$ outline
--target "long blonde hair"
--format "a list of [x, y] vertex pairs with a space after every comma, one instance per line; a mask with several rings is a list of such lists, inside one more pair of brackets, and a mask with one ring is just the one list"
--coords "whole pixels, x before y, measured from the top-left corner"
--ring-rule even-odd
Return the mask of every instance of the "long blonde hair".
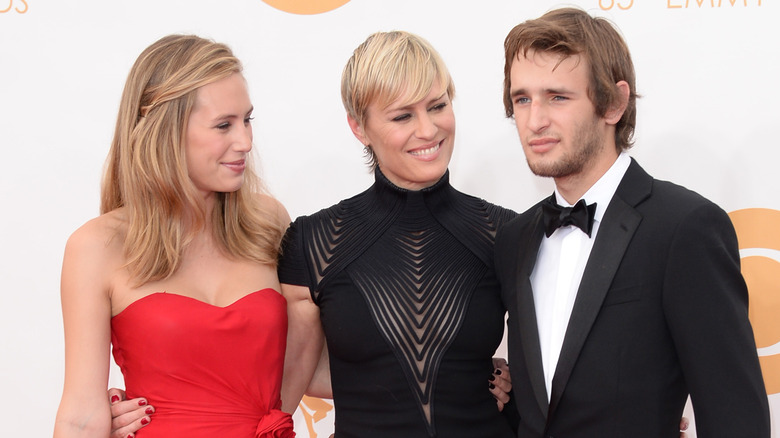
[[[198, 88], [242, 71], [241, 63], [225, 45], [191, 35], [171, 35], [162, 38], [143, 51], [131, 69], [123, 92], [113, 139], [106, 164], [101, 196], [101, 214], [120, 208], [126, 209], [128, 225], [124, 245], [128, 269], [139, 284], [166, 278], [175, 272], [181, 261], [183, 250], [197, 232], [201, 231], [207, 222], [205, 205], [188, 175], [184, 144], [185, 133]], [[258, 204], [257, 193], [263, 192], [262, 184], [252, 169], [251, 160], [247, 160], [243, 186], [235, 192], [216, 194], [217, 201], [211, 214], [212, 234], [228, 255], [275, 265], [283, 229], [274, 211]]]

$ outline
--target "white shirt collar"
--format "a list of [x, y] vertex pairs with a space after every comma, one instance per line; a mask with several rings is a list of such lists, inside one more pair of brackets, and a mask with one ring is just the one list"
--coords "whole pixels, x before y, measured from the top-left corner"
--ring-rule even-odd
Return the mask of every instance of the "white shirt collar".
[[[630, 156], [623, 150], [619, 155], [614, 163], [607, 171], [582, 197], [589, 204], [596, 203], [597, 205], [594, 217], [596, 221], [600, 222], [609, 204], [625, 174], [631, 162]], [[555, 192], [556, 201], [559, 205], [570, 207], [574, 205], [568, 203], [559, 192], [556, 185]]]

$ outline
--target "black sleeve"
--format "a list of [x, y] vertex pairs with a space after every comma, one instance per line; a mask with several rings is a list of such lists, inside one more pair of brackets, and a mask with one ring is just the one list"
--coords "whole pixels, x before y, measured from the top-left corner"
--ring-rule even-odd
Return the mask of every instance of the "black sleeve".
[[300, 286], [307, 286], [312, 288], [305, 259], [302, 238], [300, 231], [299, 218], [290, 225], [282, 241], [280, 252], [278, 267], [278, 274], [280, 282], [282, 283]]

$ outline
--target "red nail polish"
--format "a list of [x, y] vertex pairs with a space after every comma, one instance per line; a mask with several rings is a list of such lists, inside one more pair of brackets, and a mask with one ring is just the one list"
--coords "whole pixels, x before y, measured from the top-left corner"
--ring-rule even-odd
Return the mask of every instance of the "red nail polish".
[[143, 400], [139, 400], [138, 403], [139, 406], [143, 406], [147, 405], [147, 401], [142, 399]]
[[142, 418], [141, 420], [141, 424], [143, 425], [147, 425], [149, 423], [149, 419], [147, 418]]
[[148, 407], [145, 411], [145, 414], [149, 415], [154, 413], [154, 411], [152, 407]]
[[115, 403], [119, 401], [120, 399], [118, 395], [113, 395], [111, 398], [111, 403]]

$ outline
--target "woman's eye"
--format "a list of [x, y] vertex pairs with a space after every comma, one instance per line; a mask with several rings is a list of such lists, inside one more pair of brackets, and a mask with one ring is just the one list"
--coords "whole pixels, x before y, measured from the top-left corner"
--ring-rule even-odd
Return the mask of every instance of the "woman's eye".
[[408, 119], [411, 117], [410, 114], [406, 113], [408, 114], [403, 114], [395, 117], [391, 120], [395, 121], [403, 121]]
[[442, 102], [433, 106], [431, 109], [433, 111], [439, 111], [443, 109], [447, 106], [447, 104], [446, 102]]
[[224, 123], [222, 123], [216, 126], [217, 129], [222, 130], [226, 130], [231, 127], [230, 123], [226, 122]]
[[250, 124], [254, 119], [255, 118], [251, 116], [244, 118], [244, 123], [246, 124]]

